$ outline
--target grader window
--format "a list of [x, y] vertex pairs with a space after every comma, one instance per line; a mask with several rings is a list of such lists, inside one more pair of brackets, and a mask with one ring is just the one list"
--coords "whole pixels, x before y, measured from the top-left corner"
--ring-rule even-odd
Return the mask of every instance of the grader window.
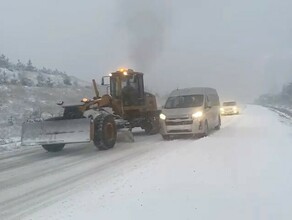
[[123, 76], [117, 75], [119, 76], [111, 77], [111, 87], [110, 85], [111, 96], [117, 99], [122, 99], [125, 106], [138, 105], [142, 105], [144, 101], [144, 92], [143, 75], [135, 74], [128, 74], [130, 75]]
[[110, 93], [112, 97], [116, 98], [120, 98], [120, 95], [119, 82], [118, 78], [114, 77], [112, 77], [110, 81]]
[[123, 78], [121, 83], [122, 91], [122, 98], [125, 106], [138, 105], [139, 95], [139, 85], [134, 75], [130, 76], [128, 76]]

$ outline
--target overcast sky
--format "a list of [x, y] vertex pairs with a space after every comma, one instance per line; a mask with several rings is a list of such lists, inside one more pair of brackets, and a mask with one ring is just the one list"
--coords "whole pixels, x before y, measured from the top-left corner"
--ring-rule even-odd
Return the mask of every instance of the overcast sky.
[[216, 88], [220, 93], [223, 99], [237, 99], [250, 101], [261, 93], [270, 91], [274, 92], [280, 89], [282, 84], [292, 79], [292, 0], [146, 0], [107, 0], [103, 1], [89, 0], [80, 1], [74, 0], [0, 0], [0, 53], [6, 54], [14, 63], [19, 59], [25, 63], [30, 58], [35, 66], [40, 67], [56, 68], [78, 77], [86, 80], [97, 79], [120, 67], [130, 67], [145, 73], [146, 87], [160, 93], [166, 93], [173, 89], [178, 88], [197, 86], [210, 86]]

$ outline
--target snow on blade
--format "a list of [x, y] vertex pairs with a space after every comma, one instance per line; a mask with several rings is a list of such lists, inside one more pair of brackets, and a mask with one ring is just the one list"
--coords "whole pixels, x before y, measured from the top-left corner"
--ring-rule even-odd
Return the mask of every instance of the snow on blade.
[[43, 144], [66, 143], [71, 143], [90, 142], [90, 119], [83, 119], [77, 119], [63, 120], [51, 121], [31, 122], [27, 122], [23, 124], [22, 133], [22, 140], [21, 138], [22, 145]]

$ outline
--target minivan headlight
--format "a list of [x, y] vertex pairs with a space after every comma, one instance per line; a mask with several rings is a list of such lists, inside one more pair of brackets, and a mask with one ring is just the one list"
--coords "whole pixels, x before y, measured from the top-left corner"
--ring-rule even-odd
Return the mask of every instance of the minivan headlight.
[[201, 118], [203, 116], [203, 112], [201, 111], [199, 111], [193, 114], [192, 115], [193, 118]]
[[160, 119], [163, 120], [167, 119], [166, 118], [166, 117], [162, 112], [160, 115]]

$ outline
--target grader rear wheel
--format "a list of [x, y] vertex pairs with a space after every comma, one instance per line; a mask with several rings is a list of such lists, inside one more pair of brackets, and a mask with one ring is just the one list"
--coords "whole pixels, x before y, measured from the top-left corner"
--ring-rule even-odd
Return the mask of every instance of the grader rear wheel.
[[152, 116], [148, 116], [145, 120], [142, 128], [144, 129], [146, 134], [149, 135], [157, 134], [159, 131], [160, 127], [159, 123], [159, 119], [158, 116], [154, 115], [150, 115]]
[[154, 115], [154, 117], [149, 117], [145, 120], [143, 129], [144, 129], [146, 134], [149, 135], [153, 135], [158, 133], [159, 131], [159, 122], [158, 117], [157, 119]]

